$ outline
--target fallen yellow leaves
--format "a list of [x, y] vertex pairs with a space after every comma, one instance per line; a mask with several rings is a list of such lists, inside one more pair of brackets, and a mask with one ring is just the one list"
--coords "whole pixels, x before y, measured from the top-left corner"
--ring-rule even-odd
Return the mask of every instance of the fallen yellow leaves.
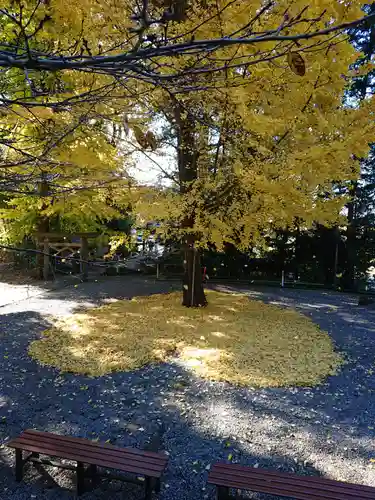
[[311, 320], [297, 312], [250, 300], [244, 295], [208, 292], [209, 305], [205, 308], [189, 309], [182, 307], [180, 293], [165, 294], [120, 301], [95, 309], [90, 309], [84, 314], [76, 314], [60, 322], [53, 328], [45, 332], [42, 339], [32, 342], [29, 349], [30, 355], [41, 363], [54, 366], [64, 371], [98, 376], [114, 371], [128, 371], [137, 369], [147, 364], [165, 361], [172, 356], [178, 356], [186, 368], [205, 378], [246, 386], [274, 387], [292, 385], [316, 385], [328, 375], [334, 374], [342, 359], [334, 350], [329, 335], [320, 330]]

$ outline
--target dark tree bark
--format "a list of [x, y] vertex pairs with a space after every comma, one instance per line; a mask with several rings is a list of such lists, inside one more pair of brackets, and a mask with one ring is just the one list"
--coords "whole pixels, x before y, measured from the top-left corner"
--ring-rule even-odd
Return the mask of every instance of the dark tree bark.
[[355, 180], [350, 186], [349, 193], [351, 200], [347, 205], [348, 213], [347, 217], [346, 240], [347, 259], [344, 280], [345, 287], [351, 290], [355, 289], [355, 274], [357, 255], [357, 240], [356, 221], [355, 198], [358, 184]]
[[[196, 147], [195, 138], [196, 134], [194, 117], [187, 111], [186, 102], [184, 107], [174, 97], [174, 116], [176, 125], [178, 152], [178, 163], [180, 187], [180, 193], [187, 196], [192, 187], [193, 183], [198, 178], [198, 168], [197, 163], [199, 154]], [[191, 203], [189, 210], [181, 223], [181, 229], [186, 231], [183, 242], [184, 262], [183, 293], [183, 305], [187, 307], [203, 307], [207, 305], [207, 300], [204, 291], [201, 266], [200, 261], [200, 255], [195, 246], [198, 235], [194, 234], [195, 212], [194, 203]]]
[[[41, 233], [45, 233], [49, 232], [50, 224], [49, 218], [40, 214], [37, 226], [37, 232]], [[37, 254], [37, 275], [38, 279], [43, 280], [44, 278], [44, 254]], [[48, 196], [49, 188], [48, 182], [46, 180], [42, 180], [39, 185], [39, 196], [42, 198]], [[44, 251], [44, 245], [43, 247], [44, 238], [42, 237], [37, 239], [38, 249]], [[42, 209], [46, 209], [46, 204], [43, 202]]]
[[[339, 285], [338, 269], [339, 263], [339, 247], [341, 240], [340, 228], [337, 226], [333, 229], [334, 235], [334, 239], [335, 243], [334, 248], [334, 254], [333, 275], [333, 282], [334, 288], [337, 288]], [[329, 282], [327, 278], [326, 280], [327, 284]]]
[[184, 253], [184, 265], [185, 271], [183, 279], [183, 305], [187, 307], [202, 307], [208, 305], [204, 291], [202, 279], [201, 260], [199, 251], [193, 246], [186, 245]]

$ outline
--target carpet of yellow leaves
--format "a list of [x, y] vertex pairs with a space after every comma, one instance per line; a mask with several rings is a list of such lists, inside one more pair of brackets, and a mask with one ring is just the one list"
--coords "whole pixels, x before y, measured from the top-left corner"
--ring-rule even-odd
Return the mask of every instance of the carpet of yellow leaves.
[[208, 292], [209, 304], [207, 308], [191, 309], [182, 307], [180, 293], [174, 293], [122, 300], [108, 305], [71, 316], [45, 332], [41, 340], [33, 341], [29, 349], [30, 355], [42, 364], [55, 366], [63, 371], [99, 376], [114, 371], [131, 371], [150, 363], [165, 361], [172, 356], [179, 356], [183, 364], [198, 375], [215, 381], [224, 381], [243, 386], [273, 387], [293, 385], [316, 385], [328, 375], [335, 373], [342, 360], [339, 354], [335, 353], [329, 336], [305, 316], [293, 310], [289, 310], [251, 300], [243, 295]]

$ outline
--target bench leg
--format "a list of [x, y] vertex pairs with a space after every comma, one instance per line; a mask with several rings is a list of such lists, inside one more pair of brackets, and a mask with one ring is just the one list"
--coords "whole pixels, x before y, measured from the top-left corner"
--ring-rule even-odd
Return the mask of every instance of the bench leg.
[[230, 498], [229, 491], [229, 487], [217, 486], [217, 500], [229, 500]]
[[161, 483], [160, 479], [156, 479], [154, 485], [154, 489], [155, 493], [159, 494], [161, 487]]
[[97, 474], [97, 466], [95, 465], [90, 465], [89, 468], [88, 468], [91, 479], [91, 484], [93, 489], [94, 489], [98, 486], [99, 482], [99, 478]]
[[145, 500], [151, 500], [152, 494], [152, 484], [151, 479], [150, 477], [146, 477], [145, 480]]
[[22, 481], [23, 475], [23, 466], [24, 464], [23, 459], [23, 455], [22, 450], [18, 449], [16, 449], [15, 452], [15, 457], [16, 461], [15, 465], [16, 473], [16, 481], [18, 482]]
[[84, 464], [81, 462], [77, 462], [77, 466], [76, 470], [77, 476], [77, 496], [81, 496], [84, 492], [85, 486], [85, 475]]

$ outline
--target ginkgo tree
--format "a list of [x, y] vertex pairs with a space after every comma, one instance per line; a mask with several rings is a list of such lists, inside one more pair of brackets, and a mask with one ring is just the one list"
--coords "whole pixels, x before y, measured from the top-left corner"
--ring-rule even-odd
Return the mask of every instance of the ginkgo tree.
[[168, 221], [177, 238], [184, 242], [186, 270], [184, 281], [184, 305], [201, 306], [206, 303], [202, 285], [198, 248], [210, 243], [221, 249], [225, 242], [229, 242], [244, 250], [261, 243], [276, 230], [292, 227], [297, 219], [302, 226], [310, 227], [313, 223], [330, 224], [336, 222], [347, 199], [334, 193], [334, 186], [339, 180], [357, 178], [359, 165], [356, 159], [366, 154], [374, 131], [373, 116], [374, 101], [368, 99], [356, 107], [343, 106], [342, 101], [347, 81], [350, 77], [349, 66], [357, 56], [352, 46], [343, 40], [322, 51], [317, 51], [296, 64], [289, 57], [281, 64], [256, 66], [240, 87], [233, 88], [229, 85], [214, 93], [177, 96], [159, 89], [154, 96], [154, 108], [168, 124], [166, 136], [176, 149], [176, 170], [170, 173], [170, 178], [177, 179], [175, 191], [154, 192], [154, 198], [149, 194], [145, 203], [141, 198], [137, 211], [145, 218], [155, 217], [156, 211], [162, 220]]
[[[288, 1], [220, 0], [116, 0], [104, 1], [50, 0], [46, 2], [38, 0], [5, 0], [0, 9], [0, 90], [0, 108], [3, 117], [0, 132], [0, 143], [5, 151], [14, 142], [18, 129], [8, 126], [18, 106], [69, 110], [89, 104], [94, 115], [107, 104], [110, 114], [139, 97], [140, 92], [146, 93], [155, 88], [167, 89], [172, 95], [179, 96], [196, 90], [217, 92], [223, 86], [241, 86], [251, 75], [252, 68], [264, 63], [277, 64], [287, 58], [292, 69], [301, 75], [305, 71], [303, 58], [307, 55], [322, 52], [345, 39], [344, 28], [373, 22], [373, 16], [363, 16], [361, 1], [341, 2], [310, 2], [300, 1], [290, 6]], [[30, 163], [37, 160], [18, 142], [19, 157], [12, 162]], [[9, 178], [9, 164], [7, 159], [0, 167]], [[86, 108], [84, 113], [86, 121], [91, 118]]]
[[57, 112], [48, 108], [24, 108], [15, 106], [12, 113], [8, 115], [7, 127], [16, 132], [3, 157], [6, 167], [0, 177], [0, 189], [6, 196], [0, 215], [8, 224], [9, 229], [8, 234], [12, 241], [19, 241], [36, 231], [49, 232], [49, 220], [59, 218], [63, 226], [80, 229], [93, 227], [98, 220], [117, 216], [118, 212], [111, 202], [110, 196], [116, 196], [116, 191], [124, 189], [127, 185], [126, 171], [123, 164], [130, 161], [119, 154], [113, 143], [107, 124], [98, 119], [87, 120], [83, 109]]
[[[302, 40], [308, 42], [301, 50], [308, 50], [309, 46], [321, 43], [320, 37], [334, 37], [343, 30], [363, 23], [362, 3], [357, 1], [344, 2], [336, 1], [297, 2], [291, 5], [289, 1], [219, 0], [118, 0], [101, 1], [51, 0], [47, 1], [19, 0], [5, 0], [0, 11], [3, 33], [0, 43], [0, 67], [24, 70], [32, 88], [33, 82], [27, 71], [80, 71], [111, 75], [115, 78], [138, 79], [149, 83], [167, 85], [171, 83], [185, 87], [187, 82], [195, 84], [199, 75], [241, 69], [265, 60], [274, 61], [283, 57]], [[369, 17], [367, 21], [373, 21], [374, 17]]]
[[[103, 155], [101, 163], [93, 162], [89, 177], [101, 184], [113, 179], [113, 169], [101, 148], [115, 130], [114, 143], [120, 151], [127, 139], [121, 131], [131, 129], [141, 148], [156, 149], [165, 139], [146, 130], [135, 116], [145, 114], [144, 124], [158, 116], [168, 123], [168, 135], [176, 152], [175, 189], [161, 190], [131, 190], [134, 205], [140, 214], [164, 221], [185, 244], [186, 275], [184, 285], [184, 304], [190, 306], [204, 305], [206, 301], [201, 284], [198, 248], [210, 242], [220, 246], [226, 240], [244, 248], [261, 240], [268, 231], [291, 224], [296, 215], [310, 225], [314, 220], [327, 221], [338, 215], [341, 204], [330, 196], [333, 182], [357, 175], [356, 156], [366, 154], [368, 138], [372, 132], [372, 100], [355, 109], [341, 106], [349, 66], [357, 56], [348, 41], [345, 28], [372, 22], [372, 16], [360, 21], [362, 2], [319, 1], [305, 2], [237, 0], [103, 1], [52, 0], [44, 2], [6, 0], [0, 12], [1, 33], [0, 38], [0, 108], [3, 114], [0, 139], [3, 153], [0, 165], [4, 182], [33, 184], [40, 176], [40, 168], [53, 171], [55, 160], [63, 169], [55, 176], [49, 176], [49, 189], [57, 191], [70, 176], [65, 172], [72, 160], [74, 137], [80, 137], [79, 143], [94, 141], [86, 149]], [[50, 148], [25, 142], [22, 125], [15, 127], [12, 122], [20, 107], [22, 111], [20, 119], [37, 108], [51, 110], [54, 115], [75, 114], [75, 125], [69, 129], [69, 119], [65, 118], [65, 130]], [[73, 192], [87, 187], [84, 167], [78, 168]], [[100, 140], [95, 139], [95, 126], [100, 130]]]

